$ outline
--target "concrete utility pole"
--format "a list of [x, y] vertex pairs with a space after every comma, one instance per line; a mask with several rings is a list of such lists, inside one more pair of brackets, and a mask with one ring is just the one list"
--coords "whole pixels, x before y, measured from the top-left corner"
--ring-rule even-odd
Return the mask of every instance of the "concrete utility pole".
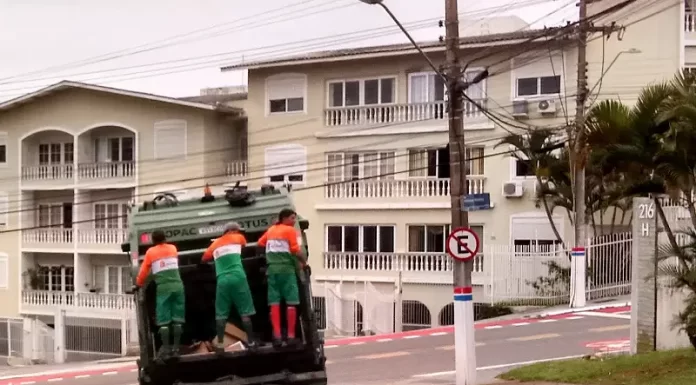
[[[467, 193], [465, 158], [465, 145], [463, 121], [463, 90], [460, 86], [462, 74], [459, 62], [459, 24], [457, 0], [445, 0], [446, 55], [449, 98], [449, 143], [451, 194], [451, 229], [468, 228], [468, 212], [461, 209], [462, 199]], [[454, 260], [453, 278], [455, 294], [466, 294], [466, 300], [454, 302], [455, 346], [456, 385], [474, 385], [476, 381], [476, 360], [474, 336], [474, 314], [472, 292], [472, 281], [473, 259], [466, 261]]]
[[574, 147], [572, 153], [574, 157], [573, 167], [574, 215], [574, 242], [575, 246], [572, 253], [571, 270], [571, 289], [572, 297], [570, 303], [571, 307], [583, 307], [586, 303], [586, 258], [585, 245], [587, 237], [586, 212], [585, 166], [587, 161], [587, 155], [585, 151], [585, 106], [588, 91], [587, 80], [587, 52], [588, 26], [586, 21], [587, 17], [587, 0], [579, 0], [578, 49], [576, 106]]

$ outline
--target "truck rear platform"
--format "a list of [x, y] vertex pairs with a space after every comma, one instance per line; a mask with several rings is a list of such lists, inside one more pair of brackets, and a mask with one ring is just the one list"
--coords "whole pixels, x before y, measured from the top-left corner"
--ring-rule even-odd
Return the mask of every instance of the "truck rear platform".
[[[149, 245], [149, 234], [155, 230], [163, 230], [167, 236], [167, 241], [177, 246], [180, 256], [179, 268], [185, 290], [186, 316], [182, 339], [183, 348], [179, 356], [162, 361], [154, 359], [161, 344], [155, 322], [155, 283], [151, 282], [135, 293], [140, 347], [139, 378], [140, 385], [205, 384], [247, 385], [258, 384], [327, 385], [323, 344], [318, 332], [313, 309], [309, 269], [298, 271], [298, 285], [300, 289], [300, 303], [296, 334], [302, 341], [300, 345], [277, 348], [270, 346], [272, 334], [267, 301], [266, 262], [264, 250], [254, 246], [257, 240], [273, 222], [281, 208], [293, 208], [288, 192], [271, 188], [256, 192], [240, 194], [247, 197], [242, 201], [238, 192], [221, 197], [178, 202], [175, 198], [160, 199], [156, 207], [143, 206], [132, 212], [130, 219], [130, 242], [121, 246], [132, 257], [134, 277]], [[212, 240], [221, 235], [225, 224], [235, 220], [243, 226], [249, 245], [242, 250], [242, 259], [256, 309], [252, 321], [255, 334], [265, 345], [251, 350], [234, 351], [217, 354], [201, 349], [203, 353], [187, 352], [185, 347], [209, 343], [215, 338], [215, 303], [216, 278], [214, 265], [201, 262], [202, 253]], [[308, 222], [299, 220], [297, 230], [308, 257], [304, 232], [308, 227]], [[241, 328], [240, 317], [233, 308], [227, 323]]]

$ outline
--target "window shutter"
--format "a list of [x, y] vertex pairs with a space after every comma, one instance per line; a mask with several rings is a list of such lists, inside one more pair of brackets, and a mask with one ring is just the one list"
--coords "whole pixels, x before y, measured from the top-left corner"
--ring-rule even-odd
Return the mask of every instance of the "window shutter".
[[9, 289], [9, 259], [7, 254], [0, 254], [0, 289]]
[[298, 75], [284, 78], [279, 78], [269, 79], [267, 84], [268, 100], [286, 99], [295, 98], [304, 98], [306, 83], [306, 77]]
[[154, 124], [155, 142], [154, 154], [155, 159], [161, 159], [185, 157], [187, 153], [187, 146], [186, 142], [187, 132], [187, 123], [183, 120], [168, 120], [158, 122]]
[[297, 174], [302, 174], [306, 173], [306, 147], [299, 145], [292, 144], [290, 145], [284, 145], [267, 147], [265, 151], [265, 160], [266, 176]]

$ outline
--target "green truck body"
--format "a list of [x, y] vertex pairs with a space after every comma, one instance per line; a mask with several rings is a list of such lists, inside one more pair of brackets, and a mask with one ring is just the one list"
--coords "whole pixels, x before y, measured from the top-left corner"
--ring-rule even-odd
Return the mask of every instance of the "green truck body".
[[[129, 217], [130, 238], [121, 247], [129, 255], [132, 265], [133, 284], [146, 251], [151, 245], [150, 234], [156, 230], [164, 230], [168, 242], [175, 244], [179, 250], [180, 270], [186, 293], [186, 322], [181, 346], [188, 346], [198, 341], [212, 341], [215, 335], [214, 319], [215, 275], [214, 264], [201, 262], [202, 254], [214, 238], [220, 236], [226, 223], [234, 221], [242, 225], [248, 244], [243, 251], [243, 260], [257, 313], [252, 319], [255, 331], [262, 341], [271, 341], [271, 330], [266, 294], [265, 258], [263, 249], [256, 246], [256, 241], [275, 221], [280, 210], [294, 206], [287, 190], [264, 186], [260, 191], [247, 191], [238, 187], [222, 196], [179, 201], [171, 194], [160, 195], [152, 201], [133, 209]], [[145, 287], [135, 292], [136, 310], [140, 351], [138, 380], [141, 385], [199, 384], [222, 383], [227, 385], [246, 384], [279, 384], [284, 383], [322, 385], [327, 383], [323, 342], [318, 333], [312, 301], [309, 269], [297, 270], [301, 301], [297, 334], [302, 337], [303, 345], [284, 348], [273, 348], [268, 344], [253, 351], [248, 350], [225, 353], [221, 356], [213, 354], [187, 354], [162, 362], [154, 358], [160, 344], [154, 320], [155, 283], [149, 280]], [[298, 218], [297, 230], [302, 236], [305, 255], [309, 256], [305, 233], [310, 223]], [[228, 322], [240, 325], [238, 314], [233, 308]]]

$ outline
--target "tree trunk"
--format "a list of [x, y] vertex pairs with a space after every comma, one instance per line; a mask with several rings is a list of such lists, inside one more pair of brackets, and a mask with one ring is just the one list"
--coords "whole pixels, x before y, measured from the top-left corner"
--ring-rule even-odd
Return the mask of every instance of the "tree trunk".
[[610, 227], [610, 234], [613, 234], [615, 231], [615, 227], [617, 212], [618, 208], [617, 204], [612, 206], [613, 210], [612, 217]]
[[[562, 246], [564, 250], [566, 249], [564, 241], [559, 231], [558, 230], [554, 220], [553, 219], [553, 214], [551, 211], [545, 196], [542, 196], [541, 198], [544, 209], [555, 236]], [[537, 176], [537, 182], [541, 187], [542, 183], [541, 178]]]
[[[668, 222], [660, 200], [657, 198], [653, 198], [654, 203], [655, 205], [660, 219], [663, 224], [664, 230], [666, 233], [670, 244], [675, 253], [677, 253], [680, 264], [685, 268], [688, 268], [685, 261], [683, 251], [681, 247], [679, 247], [674, 234], [669, 223]], [[655, 234], [656, 238], [659, 234]]]

